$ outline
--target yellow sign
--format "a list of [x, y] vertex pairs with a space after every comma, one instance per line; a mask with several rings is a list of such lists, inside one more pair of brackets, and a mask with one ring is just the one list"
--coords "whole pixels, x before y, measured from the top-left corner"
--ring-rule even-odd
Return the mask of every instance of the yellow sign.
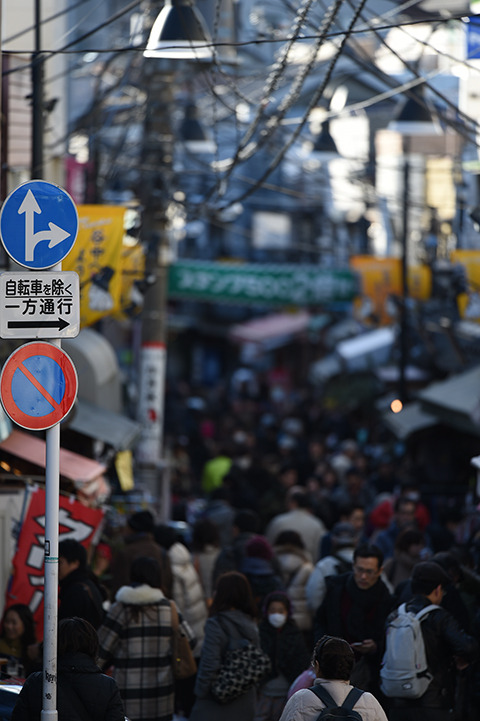
[[[390, 296], [402, 296], [402, 271], [400, 258], [377, 258], [373, 256], [351, 256], [350, 265], [360, 275], [363, 299], [369, 298], [372, 303], [372, 310], [370, 314], [379, 324], [388, 324], [392, 322], [392, 318], [389, 314], [387, 301]], [[416, 300], [427, 300], [431, 294], [431, 270], [426, 266], [409, 266], [408, 271], [408, 288], [409, 296]], [[362, 299], [355, 301], [356, 305], [361, 304]]]
[[132, 452], [128, 449], [123, 451], [119, 451], [116, 455], [114, 464], [122, 491], [127, 492], [134, 488], [134, 478], [132, 460]]
[[458, 296], [458, 306], [461, 317], [467, 317], [471, 320], [480, 320], [480, 305], [479, 301], [480, 287], [480, 251], [476, 250], [454, 250], [450, 256], [451, 263], [458, 263], [464, 266], [468, 283], [471, 289], [470, 293], [463, 293]]
[[122, 284], [121, 265], [121, 257], [123, 244], [125, 207], [116, 206], [91, 205], [77, 205], [79, 220], [79, 231], [75, 246], [63, 262], [62, 269], [76, 271], [80, 279], [80, 319], [82, 327], [92, 325], [103, 317], [118, 311], [120, 305]]
[[122, 281], [121, 283], [120, 304], [119, 311], [115, 315], [123, 318], [129, 315], [133, 315], [139, 312], [142, 306], [143, 300], [143, 296], [134, 293], [135, 281], [140, 281], [144, 279], [145, 275], [145, 250], [139, 243], [132, 245], [124, 245], [122, 251], [120, 264]]

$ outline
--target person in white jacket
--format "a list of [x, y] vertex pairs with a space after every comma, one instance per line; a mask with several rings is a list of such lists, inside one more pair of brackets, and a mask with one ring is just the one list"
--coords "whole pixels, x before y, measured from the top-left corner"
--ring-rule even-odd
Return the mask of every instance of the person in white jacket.
[[[197, 640], [193, 652], [198, 664], [205, 634], [205, 626], [208, 615], [205, 593], [198, 574], [194, 566], [191, 554], [187, 547], [182, 543], [178, 541], [175, 530], [165, 525], [158, 525], [155, 530], [155, 540], [166, 549], [171, 567], [173, 582], [172, 597], [181, 614], [192, 630]], [[175, 701], [176, 705], [176, 714], [188, 717], [194, 702], [194, 693], [195, 675], [189, 678], [176, 681]]]
[[[315, 646], [313, 656], [313, 664], [316, 675], [314, 686], [319, 685], [328, 691], [334, 702], [340, 706], [354, 687], [349, 682], [350, 675], [354, 664], [354, 653], [347, 641], [341, 638], [329, 636], [323, 636]], [[316, 721], [325, 705], [311, 688], [304, 688], [293, 694], [286, 704], [279, 721]], [[376, 698], [370, 692], [363, 692], [352, 708], [361, 715], [362, 721], [388, 721], [385, 712]]]
[[332, 554], [324, 557], [317, 562], [307, 581], [305, 590], [309, 610], [313, 616], [323, 601], [326, 591], [326, 583], [325, 579], [329, 576], [348, 572], [352, 569], [354, 551], [359, 535], [351, 523], [343, 522], [337, 522], [333, 527], [331, 532], [332, 544]]

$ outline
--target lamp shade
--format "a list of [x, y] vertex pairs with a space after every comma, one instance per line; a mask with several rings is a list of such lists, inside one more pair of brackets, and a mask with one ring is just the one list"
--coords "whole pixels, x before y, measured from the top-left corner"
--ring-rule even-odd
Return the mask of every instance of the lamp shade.
[[155, 21], [144, 53], [144, 57], [159, 58], [209, 60], [213, 59], [212, 40], [207, 25], [202, 15], [189, 0], [167, 0]]
[[389, 123], [388, 129], [395, 131], [403, 135], [437, 135], [441, 133], [441, 129], [438, 122], [430, 110], [424, 97], [423, 86], [419, 86], [412, 90], [412, 95], [409, 97], [401, 108], [397, 117]]
[[321, 123], [321, 130], [315, 140], [313, 147], [313, 153], [320, 159], [324, 161], [333, 160], [337, 159], [341, 157], [334, 140], [330, 132], [329, 121], [326, 120]]
[[192, 103], [190, 103], [186, 106], [184, 118], [179, 129], [179, 135], [188, 150], [192, 152], [214, 152], [216, 148], [215, 144], [207, 134], [204, 128], [198, 119], [197, 107]]

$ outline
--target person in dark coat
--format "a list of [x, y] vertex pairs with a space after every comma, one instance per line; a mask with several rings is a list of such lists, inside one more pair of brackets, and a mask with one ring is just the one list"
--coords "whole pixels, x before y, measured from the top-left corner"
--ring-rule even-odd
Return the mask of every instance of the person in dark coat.
[[287, 699], [287, 694], [290, 686], [297, 676], [309, 667], [311, 655], [305, 643], [303, 635], [291, 615], [292, 611], [291, 602], [287, 594], [281, 591], [275, 591], [266, 596], [259, 626], [260, 644], [264, 652], [271, 658], [272, 670], [260, 687], [257, 697], [256, 711], [254, 721], [278, 721], [281, 715]]
[[[424, 694], [418, 699], [392, 699], [389, 714], [390, 721], [447, 721], [453, 717], [456, 669], [465, 669], [478, 656], [478, 645], [476, 640], [463, 631], [454, 617], [445, 609], [440, 606], [446, 589], [450, 583], [450, 579], [441, 566], [433, 561], [425, 561], [417, 564], [412, 573], [412, 586], [413, 598], [406, 603], [406, 610], [416, 613], [430, 604], [438, 604], [439, 608], [429, 613], [422, 621], [421, 625], [428, 667], [433, 678]], [[392, 616], [399, 612], [395, 610]]]
[[256, 605], [259, 613], [263, 607], [264, 601], [267, 595], [276, 590], [285, 590], [284, 584], [280, 574], [274, 566], [274, 552], [272, 547], [265, 537], [261, 535], [257, 535], [252, 537], [245, 546], [245, 556], [240, 567], [240, 571], [246, 576], [250, 584]]
[[392, 600], [389, 590], [381, 578], [383, 555], [379, 548], [370, 544], [362, 544], [356, 547], [353, 558], [353, 571], [335, 576], [331, 576], [326, 579], [327, 589], [324, 599], [316, 613], [314, 621], [314, 636], [315, 642], [325, 635], [341, 637], [348, 641], [355, 651], [356, 661], [351, 678], [351, 683], [378, 696], [379, 671], [384, 649], [384, 632], [386, 619], [392, 608]]
[[85, 547], [73, 539], [65, 539], [59, 543], [59, 563], [58, 568], [59, 588], [59, 596], [60, 604], [58, 614], [59, 620], [76, 616], [85, 619], [97, 629], [102, 622], [104, 616], [103, 601], [105, 600], [100, 587], [93, 574], [89, 572], [87, 565], [87, 553]]
[[[95, 662], [98, 651], [98, 641], [95, 629], [86, 620], [79, 617], [60, 620], [58, 632], [58, 668], [57, 699], [58, 721], [124, 721], [125, 717], [123, 705], [116, 682], [110, 677], [102, 674]], [[42, 713], [42, 696], [43, 672], [38, 671], [28, 677], [19, 695], [11, 717], [12, 721], [40, 721]]]
[[120, 587], [128, 585], [130, 581], [131, 566], [134, 560], [141, 557], [155, 558], [160, 565], [162, 580], [162, 590], [168, 598], [172, 598], [172, 591], [173, 581], [170, 563], [167, 552], [154, 540], [155, 521], [151, 512], [147, 510], [134, 513], [128, 519], [125, 531], [125, 544], [114, 552], [111, 565], [112, 580], [111, 585], [111, 594], [113, 599]]
[[233, 537], [233, 541], [231, 545], [224, 546], [217, 557], [214, 567], [212, 577], [212, 585], [214, 587], [218, 578], [223, 574], [232, 571], [240, 571], [243, 560], [245, 556], [245, 547], [247, 542], [258, 532], [260, 525], [260, 521], [258, 515], [253, 511], [249, 509], [239, 509], [235, 515], [232, 529]]
[[256, 610], [250, 586], [245, 576], [232, 570], [222, 575], [218, 579], [210, 612], [205, 628], [205, 634], [195, 686], [196, 699], [189, 718], [192, 721], [253, 721], [255, 710], [256, 690], [253, 686], [236, 698], [224, 705], [218, 702], [212, 694], [211, 689], [225, 659], [227, 652], [242, 648], [246, 640], [259, 647], [259, 633], [255, 617]]

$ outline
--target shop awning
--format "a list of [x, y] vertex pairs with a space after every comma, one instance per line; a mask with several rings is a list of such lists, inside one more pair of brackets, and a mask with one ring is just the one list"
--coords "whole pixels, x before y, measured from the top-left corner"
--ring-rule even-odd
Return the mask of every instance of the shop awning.
[[[60, 475], [73, 483], [78, 493], [91, 500], [101, 498], [109, 494], [109, 486], [103, 475], [106, 470], [106, 466], [94, 460], [60, 447], [59, 460]], [[19, 458], [42, 468], [46, 467], [46, 441], [31, 434], [15, 429], [8, 437], [0, 443], [0, 450], [13, 455]]]
[[303, 332], [308, 328], [310, 319], [310, 314], [304, 311], [293, 314], [284, 313], [271, 315], [232, 326], [229, 334], [232, 340], [241, 343], [253, 343], [269, 349], [280, 347], [288, 342], [296, 335]]
[[474, 435], [480, 436], [480, 365], [463, 373], [452, 376], [443, 381], [434, 383], [419, 392], [418, 397], [423, 411], [430, 414], [443, 424]]
[[100, 408], [84, 400], [77, 400], [73, 410], [72, 417], [68, 422], [68, 428], [91, 438], [95, 438], [110, 445], [117, 451], [130, 449], [141, 432], [141, 425], [125, 416]]
[[416, 402], [408, 403], [399, 413], [394, 413], [390, 410], [386, 411], [382, 414], [385, 423], [398, 439], [405, 440], [414, 433], [434, 426], [441, 422], [435, 416], [422, 410], [420, 403]]

